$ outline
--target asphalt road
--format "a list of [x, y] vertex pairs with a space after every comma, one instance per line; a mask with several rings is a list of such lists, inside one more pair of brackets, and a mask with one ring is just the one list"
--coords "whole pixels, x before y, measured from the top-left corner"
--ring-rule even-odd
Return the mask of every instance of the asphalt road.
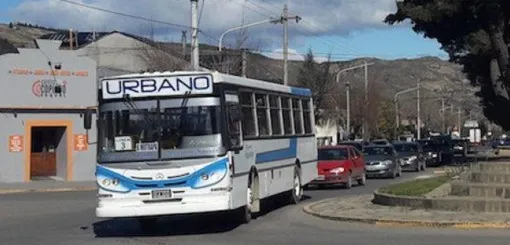
[[427, 173], [404, 173], [403, 177], [395, 180], [379, 180], [369, 179], [366, 186], [356, 186], [349, 190], [338, 188], [331, 188], [324, 190], [306, 190], [306, 199], [302, 204], [294, 206], [279, 206], [267, 204], [273, 209], [254, 220], [250, 224], [234, 227], [223, 221], [223, 217], [212, 215], [204, 217], [177, 217], [161, 220], [161, 228], [151, 234], [140, 233], [137, 222], [130, 220], [99, 220], [94, 217], [95, 199], [95, 192], [40, 193], [4, 195], [0, 196], [0, 245], [29, 245], [36, 244], [53, 245], [60, 244], [65, 245], [106, 244], [110, 245], [123, 244], [137, 245], [146, 244], [170, 244], [189, 245], [211, 244], [215, 245], [234, 244], [290, 244], [294, 245], [309, 244], [339, 244], [366, 245], [370, 244], [387, 245], [456, 244], [469, 245], [492, 244], [508, 244], [508, 231], [496, 230], [481, 231], [477, 230], [468, 231], [448, 229], [404, 228], [382, 228], [368, 225], [327, 221], [304, 214], [301, 209], [304, 204], [326, 198], [371, 193], [374, 189], [392, 182], [429, 174], [432, 170], [428, 169]]

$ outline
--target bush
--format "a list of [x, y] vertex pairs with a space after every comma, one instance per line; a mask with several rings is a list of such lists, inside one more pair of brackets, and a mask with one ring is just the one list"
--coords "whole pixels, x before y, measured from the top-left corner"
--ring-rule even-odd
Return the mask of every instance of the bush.
[[381, 188], [379, 191], [383, 193], [402, 196], [422, 196], [430, 192], [443, 184], [444, 184], [451, 180], [451, 177], [447, 176], [440, 176], [424, 179], [412, 180], [412, 181], [395, 184]]

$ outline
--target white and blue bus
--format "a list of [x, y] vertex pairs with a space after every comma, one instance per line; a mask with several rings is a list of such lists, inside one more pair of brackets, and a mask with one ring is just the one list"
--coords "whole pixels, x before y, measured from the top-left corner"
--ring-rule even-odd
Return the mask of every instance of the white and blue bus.
[[[97, 162], [96, 175], [98, 187], [98, 205], [95, 212], [98, 217], [138, 217], [143, 225], [153, 224], [159, 216], [232, 210], [242, 223], [250, 222], [252, 214], [260, 211], [260, 200], [278, 194], [288, 195], [289, 201], [296, 203], [300, 201], [304, 186], [317, 177], [317, 150], [315, 134], [313, 104], [310, 90], [213, 72], [181, 71], [131, 74], [101, 79], [99, 87], [97, 114]], [[84, 117], [84, 128], [91, 129], [93, 110], [88, 110]]]

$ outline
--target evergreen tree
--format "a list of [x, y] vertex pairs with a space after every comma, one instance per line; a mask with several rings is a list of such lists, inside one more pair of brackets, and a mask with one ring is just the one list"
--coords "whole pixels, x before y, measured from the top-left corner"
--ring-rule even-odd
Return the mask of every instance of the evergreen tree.
[[391, 25], [405, 21], [411, 20], [413, 30], [418, 33], [424, 34], [425, 37], [436, 39], [450, 56], [450, 61], [455, 62], [464, 66], [464, 70], [473, 85], [481, 87], [477, 93], [484, 107], [484, 113], [488, 119], [508, 130], [510, 129], [510, 113], [505, 113], [510, 107], [510, 59], [508, 47], [510, 40], [510, 1], [506, 0], [472, 0], [468, 1], [454, 0], [402, 0], [397, 3], [397, 11], [387, 16], [385, 22]]

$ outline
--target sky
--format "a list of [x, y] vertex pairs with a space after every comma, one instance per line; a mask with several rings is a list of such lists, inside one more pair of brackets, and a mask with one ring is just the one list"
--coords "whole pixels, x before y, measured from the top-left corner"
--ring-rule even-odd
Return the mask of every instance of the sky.
[[[300, 60], [309, 49], [313, 51], [318, 60], [325, 60], [329, 54], [333, 60], [347, 60], [362, 57], [373, 57], [383, 59], [414, 58], [426, 56], [434, 56], [447, 60], [447, 54], [440, 49], [440, 45], [434, 40], [427, 39], [413, 32], [410, 25], [406, 23], [390, 26], [383, 23], [385, 16], [396, 10], [395, 0], [204, 0], [199, 0], [199, 41], [216, 45], [222, 33], [233, 27], [257, 22], [281, 16], [284, 4], [288, 4], [289, 12], [292, 16], [298, 16], [302, 19], [297, 23], [293, 20], [289, 20], [289, 58]], [[191, 14], [190, 2], [185, 0], [0, 0], [0, 21], [5, 23], [18, 21], [59, 28], [72, 28], [81, 31], [122, 31], [168, 41], [180, 41], [181, 32], [187, 29], [188, 41], [190, 36]], [[273, 58], [282, 58], [283, 24], [264, 23], [246, 28], [247, 41], [241, 47], [257, 51]], [[237, 47], [236, 40], [240, 36], [239, 32], [226, 33], [223, 45], [227, 47]], [[142, 17], [153, 21], [142, 20], [103, 11], [108, 10], [137, 17]]]

